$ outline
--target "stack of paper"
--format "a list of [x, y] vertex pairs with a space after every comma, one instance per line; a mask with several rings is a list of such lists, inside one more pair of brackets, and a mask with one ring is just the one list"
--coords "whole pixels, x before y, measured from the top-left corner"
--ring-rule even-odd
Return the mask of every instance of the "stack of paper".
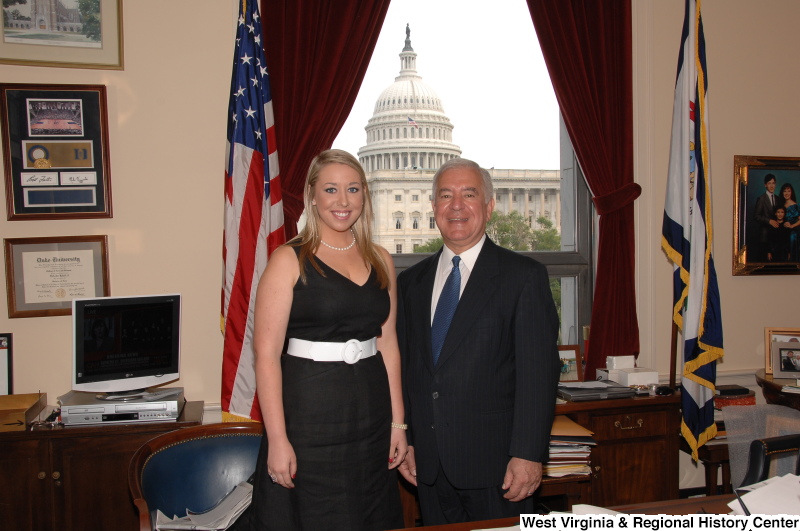
[[556, 416], [552, 428], [548, 461], [544, 466], [544, 475], [552, 477], [559, 477], [572, 474], [587, 475], [591, 472], [589, 464], [591, 447], [596, 444], [592, 437], [593, 433], [565, 416]]
[[[746, 506], [749, 514], [770, 515], [800, 515], [800, 478], [796, 475], [788, 474], [784, 476], [776, 476], [759, 483], [742, 488], [736, 490], [741, 496], [741, 504], [738, 499], [731, 501], [728, 505], [733, 510], [733, 514], [744, 515], [745, 511], [742, 504]], [[749, 491], [743, 495], [742, 491]]]
[[247, 482], [242, 482], [213, 508], [203, 513], [193, 513], [187, 509], [187, 516], [170, 518], [157, 510], [156, 529], [162, 531], [196, 530], [207, 531], [218, 531], [228, 529], [250, 504], [252, 497], [252, 485]]

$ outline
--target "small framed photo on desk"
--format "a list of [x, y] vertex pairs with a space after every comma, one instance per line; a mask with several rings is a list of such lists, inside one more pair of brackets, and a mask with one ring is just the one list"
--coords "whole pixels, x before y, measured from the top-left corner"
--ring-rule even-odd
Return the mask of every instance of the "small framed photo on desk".
[[12, 333], [0, 333], [0, 395], [9, 395], [13, 393], [12, 337]]
[[783, 378], [800, 379], [800, 343], [794, 342], [772, 342], [771, 347], [773, 378]]
[[583, 381], [583, 365], [579, 345], [561, 345], [558, 347], [560, 360], [562, 365], [561, 367], [560, 382], [577, 381]]

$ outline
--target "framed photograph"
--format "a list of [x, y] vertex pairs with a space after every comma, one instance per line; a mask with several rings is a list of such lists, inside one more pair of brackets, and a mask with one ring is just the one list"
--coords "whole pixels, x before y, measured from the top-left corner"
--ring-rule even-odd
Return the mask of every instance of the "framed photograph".
[[0, 333], [0, 395], [8, 395], [13, 394], [13, 377], [12, 334], [8, 333]]
[[773, 342], [771, 345], [771, 353], [774, 378], [785, 378], [800, 379], [800, 343], [794, 342]]
[[564, 382], [575, 381], [583, 381], [583, 369], [582, 358], [579, 345], [561, 345], [558, 347], [561, 364], [561, 368], [560, 381]]
[[734, 186], [733, 275], [774, 274], [800, 274], [800, 207], [797, 196], [800, 192], [800, 157], [740, 156], [734, 157]]
[[800, 348], [800, 328], [765, 328], [765, 374], [773, 374], [772, 351], [772, 345], [775, 343], [796, 343]]
[[71, 219], [84, 218], [112, 218], [106, 87], [101, 85], [54, 85], [0, 84], [0, 126], [2, 132], [6, 190], [7, 220]]
[[70, 315], [72, 299], [78, 298], [109, 296], [109, 278], [106, 235], [94, 236], [80, 236], [33, 238], [13, 238], [4, 240], [8, 312], [10, 318]]
[[[4, 3], [4, 23], [0, 40], [0, 63], [17, 65], [122, 70], [123, 66], [123, 41], [122, 0], [82, 0], [36, 1], [11, 0]], [[58, 8], [55, 13], [51, 12], [57, 4]]]

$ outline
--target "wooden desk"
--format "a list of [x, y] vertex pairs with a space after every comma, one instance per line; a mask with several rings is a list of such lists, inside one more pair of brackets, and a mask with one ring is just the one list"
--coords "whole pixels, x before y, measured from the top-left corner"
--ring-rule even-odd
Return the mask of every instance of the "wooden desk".
[[125, 424], [76, 426], [53, 430], [6, 432], [0, 434], [0, 520], [2, 529], [13, 529], [17, 531], [36, 531], [40, 530], [79, 531], [90, 529], [125, 531], [138, 530], [138, 517], [128, 491], [128, 469], [130, 460], [136, 450], [145, 442], [161, 434], [202, 423], [203, 401], [186, 403], [178, 420], [173, 422], [148, 422]]
[[[669, 515], [685, 515], [698, 514], [701, 510], [711, 514], [727, 514], [731, 511], [727, 503], [735, 499], [735, 495], [720, 495], [718, 496], [671, 500], [613, 507], [610, 509], [628, 514]], [[468, 531], [508, 527], [518, 525], [520, 521], [519, 517], [508, 518], [482, 521], [415, 528], [406, 528], [401, 531], [412, 531], [416, 529], [426, 529], [430, 531]]]
[[772, 378], [774, 376], [765, 374], [765, 369], [758, 369], [755, 374], [756, 382], [762, 389], [763, 396], [768, 404], [773, 404], [782, 405], [800, 410], [800, 394], [796, 393], [784, 393], [781, 388], [785, 385], [797, 385], [797, 379]]

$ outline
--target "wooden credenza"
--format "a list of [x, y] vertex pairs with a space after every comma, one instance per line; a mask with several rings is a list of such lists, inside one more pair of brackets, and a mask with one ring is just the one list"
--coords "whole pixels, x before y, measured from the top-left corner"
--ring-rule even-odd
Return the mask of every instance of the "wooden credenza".
[[177, 422], [161, 422], [115, 425], [103, 425], [36, 431], [7, 432], [0, 434], [0, 528], [21, 531], [82, 531], [90, 529], [138, 530], [138, 519], [128, 491], [128, 466], [133, 453], [145, 442], [163, 433], [202, 423], [203, 405], [203, 401], [186, 403]]

